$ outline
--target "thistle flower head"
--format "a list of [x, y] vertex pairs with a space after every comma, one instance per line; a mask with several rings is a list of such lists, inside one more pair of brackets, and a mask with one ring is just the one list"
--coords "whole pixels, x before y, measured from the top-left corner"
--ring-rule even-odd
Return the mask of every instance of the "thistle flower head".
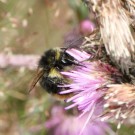
[[84, 20], [80, 23], [80, 31], [83, 35], [87, 36], [88, 35], [94, 30], [95, 26], [90, 20], [86, 19]]
[[[103, 122], [97, 120], [91, 123], [87, 124], [87, 125], [83, 131], [82, 133], [81, 131], [85, 121], [87, 120], [87, 114], [79, 119], [76, 116], [68, 115], [64, 112], [62, 107], [58, 106], [55, 106], [52, 110], [52, 115], [50, 119], [46, 122], [45, 126], [53, 132], [52, 134], [55, 135], [79, 135], [81, 132], [81, 135], [106, 135], [106, 133], [109, 133], [110, 135], [114, 135], [114, 133], [109, 126], [109, 125]], [[56, 117], [57, 116], [59, 117]]]
[[113, 85], [108, 85], [108, 89], [105, 94], [104, 99], [106, 100], [106, 104], [104, 104], [105, 110], [106, 108], [106, 113], [110, 114], [108, 116], [115, 118], [117, 121], [117, 119], [121, 120], [125, 119], [129, 117], [135, 117], [135, 86], [130, 84], [111, 84]]
[[81, 116], [89, 112], [89, 116], [88, 119], [92, 119], [96, 116], [98, 116], [102, 114], [104, 106], [105, 101], [104, 97], [106, 92], [107, 92], [108, 88], [107, 86], [110, 84], [114, 84], [114, 83], [122, 81], [121, 77], [123, 76], [118, 72], [118, 70], [106, 63], [101, 62], [96, 60], [95, 62], [83, 61], [90, 55], [85, 52], [83, 52], [73, 49], [67, 52], [71, 55], [76, 59], [82, 63], [80, 64], [84, 66], [78, 66], [76, 67], [72, 70], [66, 72], [62, 72], [63, 75], [71, 80], [71, 82], [60, 87], [65, 87], [67, 90], [60, 92], [62, 94], [70, 93], [74, 93], [74, 96], [68, 99], [67, 98], [67, 102], [73, 102], [71, 105], [66, 108], [67, 109], [77, 106], [80, 111], [82, 111], [82, 114], [79, 116]]

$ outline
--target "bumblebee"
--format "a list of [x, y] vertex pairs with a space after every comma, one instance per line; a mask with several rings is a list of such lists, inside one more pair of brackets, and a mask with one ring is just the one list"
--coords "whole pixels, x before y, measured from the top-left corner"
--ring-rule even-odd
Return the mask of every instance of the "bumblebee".
[[41, 57], [38, 64], [37, 72], [31, 83], [29, 91], [31, 91], [35, 86], [38, 81], [43, 89], [45, 89], [48, 93], [52, 94], [57, 97], [60, 98], [65, 99], [71, 95], [73, 93], [69, 94], [59, 94], [59, 92], [64, 90], [64, 88], [58, 86], [68, 83], [67, 82], [67, 81], [64, 77], [60, 72], [65, 70], [66, 68], [71, 67], [74, 65], [79, 65], [78, 61], [73, 57], [67, 53], [67, 48], [53, 48], [55, 49], [51, 49], [45, 52]]

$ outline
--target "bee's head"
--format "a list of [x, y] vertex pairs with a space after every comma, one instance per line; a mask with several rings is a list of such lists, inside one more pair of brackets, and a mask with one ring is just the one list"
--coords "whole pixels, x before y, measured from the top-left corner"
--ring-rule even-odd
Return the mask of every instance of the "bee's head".
[[61, 50], [56, 48], [55, 49], [51, 49], [45, 52], [41, 58], [40, 58], [36, 74], [32, 81], [30, 85], [29, 92], [33, 89], [38, 81], [42, 78], [44, 74], [47, 74], [50, 70], [52, 68], [56, 66], [56, 62], [60, 59], [61, 54]]
[[56, 49], [51, 49], [47, 51], [46, 51], [40, 59], [39, 62], [39, 67], [44, 69], [46, 71], [50, 70], [51, 68], [55, 66], [56, 62], [59, 58], [58, 50]]

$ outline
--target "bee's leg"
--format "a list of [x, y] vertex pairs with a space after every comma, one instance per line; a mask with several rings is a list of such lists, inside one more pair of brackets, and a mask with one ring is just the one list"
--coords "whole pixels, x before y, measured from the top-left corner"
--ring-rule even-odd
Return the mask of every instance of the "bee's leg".
[[73, 57], [70, 55], [66, 53], [64, 53], [62, 57], [62, 61], [61, 59], [62, 63], [66, 66], [75, 65], [80, 65], [79, 62], [80, 61], [75, 60], [74, 57]]
[[[70, 59], [66, 59], [66, 64], [67, 62], [71, 64], [70, 65], [80, 66], [84, 66], [84, 63], [83, 65], [81, 60], [81, 62], [74, 59], [75, 60]], [[65, 62], [65, 60], [62, 61]]]

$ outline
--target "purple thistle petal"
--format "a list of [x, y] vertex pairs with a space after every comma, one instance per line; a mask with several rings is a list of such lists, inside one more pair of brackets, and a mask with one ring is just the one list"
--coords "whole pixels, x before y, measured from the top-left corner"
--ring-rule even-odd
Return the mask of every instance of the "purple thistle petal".
[[116, 76], [121, 77], [121, 75], [118, 71], [118, 70], [109, 65], [110, 64], [99, 62], [101, 61], [96, 61], [92, 62], [86, 61], [85, 60], [91, 57], [90, 55], [83, 51], [81, 51], [74, 49], [70, 49], [72, 50], [68, 50], [67, 52], [76, 59], [84, 66], [77, 66], [70, 70], [65, 72], [61, 72], [65, 77], [71, 80], [71, 83], [63, 85], [62, 88], [63, 86], [66, 90], [59, 93], [61, 94], [74, 93], [74, 95], [70, 98], [65, 101], [67, 102], [71, 102], [73, 103], [69, 106], [65, 108], [68, 109], [72, 108], [76, 106], [78, 107], [78, 110], [82, 111], [82, 115], [83, 115], [88, 112], [89, 113], [93, 115], [95, 118], [95, 114], [101, 115], [103, 108], [104, 108], [103, 105], [105, 101], [103, 97], [104, 97], [105, 93], [106, 92], [108, 88], [107, 87], [108, 84], [114, 84], [115, 82], [115, 78], [112, 78], [113, 73]]
[[83, 51], [81, 51], [81, 54], [79, 50], [74, 49], [70, 49], [66, 51], [68, 52], [67, 53], [72, 56], [79, 61], [83, 61], [90, 58], [91, 56], [85, 52]]
[[65, 107], [66, 110], [70, 109], [78, 105], [76, 104], [78, 103], [73, 103], [75, 104], [72, 104], [67, 107]]
[[[93, 108], [92, 108], [91, 112], [89, 113], [88, 118], [86, 119], [86, 121], [79, 135], [82, 135], [82, 134], [92, 116], [95, 109], [95, 106], [93, 106]], [[82, 117], [82, 114], [81, 117]], [[94, 105], [94, 104], [93, 104]]]
[[[52, 135], [106, 135], [106, 133], [111, 134], [109, 135], [114, 135], [114, 133], [108, 125], [108, 124], [105, 123], [98, 120], [89, 122], [89, 121], [91, 118], [93, 113], [92, 112], [95, 109], [93, 105], [93, 110], [88, 114], [88, 113], [83, 116], [79, 118], [78, 117], [65, 114], [62, 109], [61, 110], [59, 106], [58, 109], [55, 113], [54, 112], [52, 116], [51, 114], [51, 118], [46, 122], [45, 126], [52, 131]], [[58, 116], [60, 117], [55, 117]], [[49, 122], [49, 127], [48, 125]], [[63, 112], [60, 112], [61, 111]]]

